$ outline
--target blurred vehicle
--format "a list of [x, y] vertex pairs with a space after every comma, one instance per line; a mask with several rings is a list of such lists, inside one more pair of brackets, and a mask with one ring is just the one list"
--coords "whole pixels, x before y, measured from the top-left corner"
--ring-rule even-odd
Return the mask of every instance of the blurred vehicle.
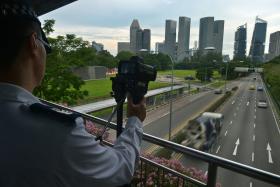
[[255, 85], [251, 85], [249, 88], [249, 90], [255, 90]]
[[267, 108], [268, 106], [267, 102], [265, 101], [267, 100], [259, 100], [257, 106], [260, 108]]
[[258, 86], [257, 89], [257, 91], [263, 91], [263, 87], [262, 86]]
[[222, 94], [222, 89], [217, 89], [213, 92], [216, 94]]
[[205, 151], [209, 151], [213, 145], [215, 143], [220, 132], [222, 127], [222, 123], [224, 116], [220, 113], [204, 112], [203, 114], [194, 120], [190, 121], [186, 130], [186, 140], [185, 140], [181, 143], [186, 146], [193, 147], [193, 148]]
[[253, 80], [257, 80], [257, 77], [254, 77]]
[[189, 75], [183, 78], [186, 80], [195, 80], [195, 78], [193, 76]]
[[172, 75], [169, 74], [164, 77], [168, 78], [172, 78]]

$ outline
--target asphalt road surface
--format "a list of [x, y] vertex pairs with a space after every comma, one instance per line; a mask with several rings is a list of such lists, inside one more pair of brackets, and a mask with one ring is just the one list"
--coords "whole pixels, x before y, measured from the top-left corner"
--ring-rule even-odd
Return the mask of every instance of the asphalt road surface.
[[[235, 95], [230, 98], [221, 108], [220, 111], [224, 116], [222, 131], [216, 143], [212, 148], [211, 153], [225, 158], [280, 175], [280, 151], [279, 147], [280, 133], [279, 127], [276, 121], [269, 102], [266, 90], [262, 91], [252, 90], [249, 89], [252, 84], [256, 87], [260, 85], [265, 88], [259, 75], [252, 75], [239, 81], [239, 88]], [[274, 185], [267, 184], [254, 179], [219, 168], [218, 173], [217, 181], [226, 187], [274, 187]], [[207, 164], [192, 158], [184, 157], [180, 160], [187, 166], [194, 166], [207, 172]], [[257, 104], [260, 99], [265, 99], [268, 103], [268, 108], [258, 108]], [[257, 81], [252, 78], [257, 76]]]

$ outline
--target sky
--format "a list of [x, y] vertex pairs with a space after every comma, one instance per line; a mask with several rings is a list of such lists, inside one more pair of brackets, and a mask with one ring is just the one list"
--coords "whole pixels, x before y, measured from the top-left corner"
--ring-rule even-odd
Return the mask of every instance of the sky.
[[247, 52], [248, 54], [256, 17], [256, 15], [268, 22], [265, 51], [268, 51], [269, 38], [270, 34], [280, 30], [280, 0], [80, 0], [39, 17], [42, 22], [47, 19], [56, 19], [53, 36], [69, 34], [74, 34], [88, 41], [94, 41], [104, 44], [104, 48], [109, 51], [115, 56], [117, 52], [117, 42], [122, 42], [129, 41], [129, 27], [133, 19], [138, 19], [140, 24], [141, 28], [151, 29], [151, 49], [155, 49], [155, 42], [161, 42], [164, 40], [165, 26], [165, 19], [177, 20], [177, 33], [179, 16], [185, 16], [191, 18], [190, 48], [194, 46], [194, 41], [198, 41], [199, 31], [199, 19], [208, 16], [214, 16], [216, 20], [225, 20], [223, 50], [223, 54], [229, 54], [232, 58], [234, 42], [234, 34], [237, 27], [246, 23], [248, 27], [247, 32]]

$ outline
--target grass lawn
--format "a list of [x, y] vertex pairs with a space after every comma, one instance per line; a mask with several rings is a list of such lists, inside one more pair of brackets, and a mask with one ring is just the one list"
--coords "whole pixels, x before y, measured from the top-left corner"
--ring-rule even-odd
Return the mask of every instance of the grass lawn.
[[225, 83], [225, 81], [220, 81], [222, 80], [218, 81], [217, 81], [209, 85], [210, 87], [214, 88], [218, 88], [224, 85]]
[[[187, 76], [190, 76], [195, 77], [196, 75], [196, 70], [174, 70], [174, 76], [179, 78], [183, 78]], [[172, 71], [170, 70], [166, 71], [160, 71], [159, 70], [158, 75], [171, 75], [172, 73]], [[215, 70], [213, 73], [213, 77], [214, 79], [218, 79], [222, 77], [221, 76], [219, 72]]]
[[[189, 75], [190, 76], [191, 76], [195, 77], [196, 71], [197, 70], [174, 70], [174, 76], [176, 77], [183, 78]], [[167, 74], [171, 75], [172, 73], [172, 71], [170, 70], [166, 71], [160, 71], [159, 70], [158, 75], [169, 75]]]
[[[85, 85], [82, 86], [82, 90], [87, 90], [88, 92], [88, 96], [87, 96], [82, 100], [77, 103], [81, 104], [97, 101], [99, 100], [106, 99], [111, 97], [110, 93], [112, 88], [112, 83], [110, 79], [108, 78], [104, 79], [98, 80], [93, 80], [87, 81], [86, 80]], [[168, 86], [168, 83], [150, 82], [149, 85], [149, 90], [155, 89]]]

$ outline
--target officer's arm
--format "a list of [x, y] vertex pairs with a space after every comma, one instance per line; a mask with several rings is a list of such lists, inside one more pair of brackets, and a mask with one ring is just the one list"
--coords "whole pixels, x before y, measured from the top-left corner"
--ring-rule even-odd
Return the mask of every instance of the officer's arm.
[[78, 121], [76, 126], [68, 137], [64, 148], [64, 152], [67, 164], [73, 174], [73, 175], [86, 178], [87, 180], [80, 181], [89, 185], [116, 186], [130, 182], [133, 176], [135, 167], [135, 163], [139, 156], [141, 139], [143, 131], [141, 121], [136, 117], [129, 117], [125, 130], [117, 140], [114, 147], [101, 146], [94, 138], [93, 136], [87, 133], [84, 127], [82, 119]]

